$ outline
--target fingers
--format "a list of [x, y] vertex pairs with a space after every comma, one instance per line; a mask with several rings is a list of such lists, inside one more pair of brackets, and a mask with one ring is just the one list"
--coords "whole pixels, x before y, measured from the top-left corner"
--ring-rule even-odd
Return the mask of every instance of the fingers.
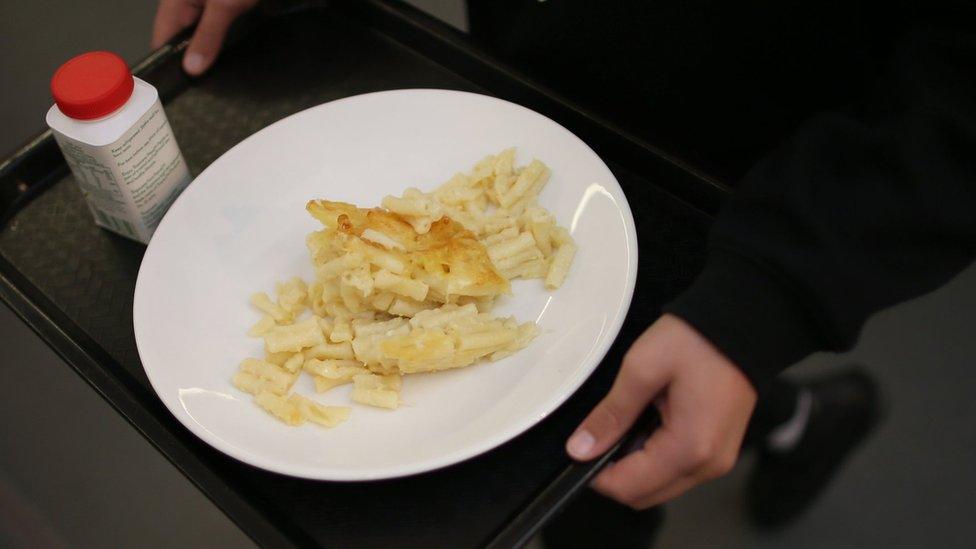
[[625, 433], [648, 405], [666, 385], [668, 381], [668, 373], [664, 368], [631, 352], [625, 359], [620, 371], [608, 395], [596, 406], [568, 440], [566, 448], [571, 457], [578, 460], [589, 460], [605, 452]]
[[634, 505], [630, 506], [636, 509], [645, 509], [665, 503], [682, 495], [702, 482], [694, 477], [683, 476], [678, 478], [658, 491], [645, 496]]
[[744, 433], [756, 401], [755, 390], [740, 369], [689, 325], [679, 319], [665, 315], [647, 330], [631, 348], [609, 394], [584, 421], [567, 443], [567, 451], [576, 459], [590, 459], [606, 451], [630, 426], [650, 402], [655, 402], [663, 423], [645, 443], [642, 449], [607, 467], [593, 482], [594, 489], [620, 502], [635, 508], [645, 508], [674, 498], [702, 482], [716, 478], [728, 472], [736, 461]]
[[243, 13], [250, 7], [250, 3], [227, 0], [210, 0], [205, 5], [200, 21], [187, 49], [183, 64], [184, 70], [191, 75], [200, 75], [212, 65], [220, 51], [229, 28], [235, 19]]
[[684, 476], [685, 472], [680, 443], [673, 433], [667, 430], [667, 426], [661, 426], [646, 442], [643, 448], [630, 454], [607, 467], [593, 480], [592, 487], [597, 491], [626, 505], [636, 507], [651, 494], [655, 494], [676, 480]]
[[608, 467], [597, 476], [592, 485], [597, 491], [626, 505], [639, 509], [647, 508], [671, 500], [702, 482], [722, 476], [731, 469], [735, 461], [734, 455], [729, 459], [722, 452], [716, 452], [707, 444], [691, 440], [662, 426], [646, 443], [643, 449], [629, 455]]
[[190, 0], [161, 0], [155, 16], [152, 34], [151, 45], [153, 49], [159, 48], [179, 32], [192, 25], [200, 16], [203, 0], [196, 1]]

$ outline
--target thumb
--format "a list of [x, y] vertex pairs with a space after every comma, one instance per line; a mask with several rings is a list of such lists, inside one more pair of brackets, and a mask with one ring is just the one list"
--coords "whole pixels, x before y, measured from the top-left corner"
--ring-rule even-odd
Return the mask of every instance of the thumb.
[[201, 74], [211, 66], [220, 51], [229, 28], [235, 19], [243, 13], [247, 8], [236, 3], [211, 1], [206, 3], [200, 21], [188, 46], [183, 65], [185, 70], [190, 74], [195, 76]]
[[657, 395], [669, 382], [669, 374], [659, 362], [639, 358], [641, 354], [631, 351], [627, 356], [609, 393], [590, 413], [568, 440], [566, 446], [567, 451], [572, 458], [585, 461], [600, 455], [620, 439]]
[[160, 0], [153, 26], [151, 45], [153, 49], [159, 48], [179, 32], [193, 24], [199, 18], [201, 11], [200, 5], [184, 0]]

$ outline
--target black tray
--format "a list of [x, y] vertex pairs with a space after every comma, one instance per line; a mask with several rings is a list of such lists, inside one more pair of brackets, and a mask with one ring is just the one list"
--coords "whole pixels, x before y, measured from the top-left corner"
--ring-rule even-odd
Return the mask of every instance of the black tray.
[[264, 546], [320, 545], [346, 547], [436, 547], [507, 546], [520, 543], [552, 516], [538, 504], [556, 501], [587, 471], [572, 467], [563, 450], [564, 439], [607, 390], [628, 345], [657, 315], [661, 306], [691, 280], [701, 266], [706, 228], [726, 188], [536, 84], [477, 49], [465, 36], [400, 3], [377, 1], [333, 2], [330, 7], [258, 19], [205, 78], [190, 81], [179, 70], [179, 55], [186, 42], [169, 44], [135, 67], [138, 75], [159, 87], [175, 134], [194, 175], [246, 136], [285, 116], [320, 103], [360, 93], [399, 88], [439, 88], [476, 91], [518, 102], [554, 118], [591, 144], [614, 171], [635, 211], [640, 253], [638, 283], [631, 312], [613, 348], [589, 381], [561, 408], [528, 432], [484, 455], [438, 471], [390, 481], [363, 483], [326, 483], [285, 477], [247, 466], [215, 451], [188, 432], [168, 413], [151, 389], [135, 349], [131, 313], [135, 278], [145, 247], [97, 228], [48, 131], [0, 164], [0, 204], [4, 212], [0, 235], [0, 297], [113, 406], [252, 538]]

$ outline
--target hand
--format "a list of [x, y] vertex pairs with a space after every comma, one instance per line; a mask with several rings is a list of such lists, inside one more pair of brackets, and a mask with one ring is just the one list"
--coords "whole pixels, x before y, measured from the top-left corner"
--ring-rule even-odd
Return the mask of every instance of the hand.
[[599, 492], [635, 509], [649, 508], [674, 498], [700, 483], [723, 475], [731, 469], [736, 461], [757, 396], [751, 384], [739, 369], [697, 331], [678, 317], [665, 314], [641, 335], [625, 356], [621, 369], [609, 393], [588, 416], [567, 442], [567, 450], [574, 459], [586, 461], [602, 454], [625, 433], [647, 406], [653, 402], [659, 409], [662, 425], [650, 437], [641, 449], [608, 466], [593, 481], [592, 487]]
[[194, 76], [202, 74], [211, 66], [219, 54], [228, 29], [235, 19], [255, 6], [259, 0], [160, 0], [155, 19], [151, 44], [153, 49], [160, 47], [179, 32], [199, 21], [186, 51], [183, 61], [183, 67], [186, 72]]

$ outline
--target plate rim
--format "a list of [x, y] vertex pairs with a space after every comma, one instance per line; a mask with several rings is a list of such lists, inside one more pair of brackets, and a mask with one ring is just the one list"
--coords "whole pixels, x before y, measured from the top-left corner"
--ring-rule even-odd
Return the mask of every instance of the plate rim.
[[552, 118], [517, 103], [482, 93], [438, 88], [403, 88], [362, 93], [320, 103], [284, 117], [251, 134], [224, 152], [199, 173], [168, 209], [156, 229], [154, 235], [163, 228], [177, 204], [193, 194], [195, 181], [204, 176], [228, 154], [270, 129], [308, 111], [330, 105], [378, 95], [397, 95], [407, 93], [426, 93], [473, 96], [481, 100], [503, 104], [542, 118], [553, 124], [591, 151], [611, 176], [611, 180], [604, 183], [618, 190], [625, 231], [628, 260], [628, 273], [620, 307], [608, 327], [606, 334], [594, 349], [588, 367], [584, 363], [583, 373], [563, 392], [546, 401], [537, 411], [505, 426], [496, 435], [482, 439], [453, 452], [407, 464], [382, 468], [339, 470], [299, 465], [283, 465], [278, 461], [247, 450], [243, 450], [211, 432], [190, 417], [183, 418], [184, 408], [164, 396], [157, 384], [161, 382], [155, 378], [143, 359], [139, 319], [140, 289], [144, 287], [143, 271], [152, 250], [154, 238], [150, 239], [139, 267], [133, 297], [133, 330], [140, 362], [154, 392], [175, 420], [208, 446], [235, 460], [273, 473], [311, 480], [341, 482], [372, 481], [405, 477], [433, 471], [464, 462], [488, 452], [525, 433], [552, 414], [574, 395], [600, 365], [617, 339], [631, 307], [636, 284], [639, 251], [634, 216], [625, 192], [611, 169], [595, 150], [573, 132]]

